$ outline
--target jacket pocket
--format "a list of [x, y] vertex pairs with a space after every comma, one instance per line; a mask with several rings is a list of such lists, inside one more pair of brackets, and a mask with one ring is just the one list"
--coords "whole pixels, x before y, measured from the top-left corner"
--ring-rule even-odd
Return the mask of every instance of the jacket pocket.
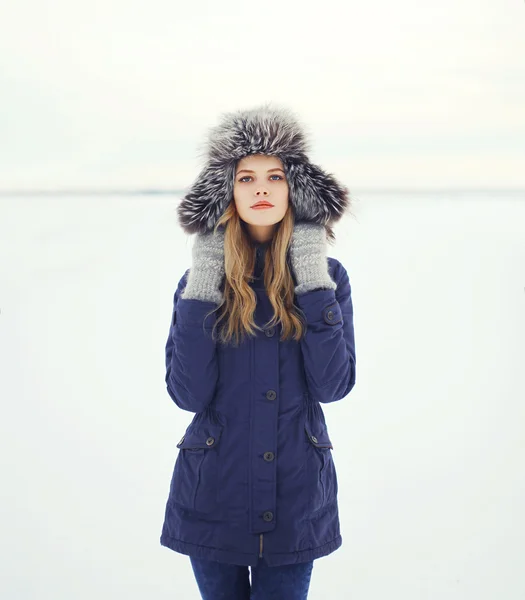
[[170, 490], [170, 497], [171, 501], [185, 508], [206, 514], [212, 513], [216, 509], [217, 501], [218, 479], [218, 449], [222, 432], [223, 426], [218, 424], [201, 423], [196, 426], [190, 425], [177, 445], [179, 452], [175, 463]]
[[308, 451], [309, 457], [307, 461], [308, 480], [311, 487], [310, 494], [310, 504], [309, 508], [312, 513], [316, 513], [335, 501], [337, 496], [337, 480], [335, 468], [332, 455], [333, 446], [328, 434], [327, 428], [324, 423], [311, 424], [305, 420], [305, 430], [309, 443]]

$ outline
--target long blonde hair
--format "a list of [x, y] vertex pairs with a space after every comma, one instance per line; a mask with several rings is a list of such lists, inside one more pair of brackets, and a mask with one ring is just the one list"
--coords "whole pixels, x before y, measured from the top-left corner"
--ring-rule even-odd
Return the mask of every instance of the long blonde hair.
[[[247, 335], [256, 336], [255, 330], [263, 330], [255, 322], [253, 317], [257, 302], [256, 292], [248, 285], [255, 266], [256, 252], [254, 244], [232, 200], [213, 229], [225, 224], [224, 245], [225, 264], [224, 295], [223, 302], [212, 312], [219, 311], [213, 331], [218, 327], [220, 331], [218, 338], [213, 337], [225, 345], [233, 340], [235, 345]], [[277, 224], [273, 237], [266, 250], [264, 269], [264, 285], [275, 314], [265, 327], [275, 326], [278, 322], [282, 324], [282, 341], [292, 337], [298, 341], [305, 332], [306, 322], [302, 319], [301, 311], [293, 302], [295, 284], [287, 260], [288, 250], [293, 232], [294, 220], [293, 204], [289, 203], [288, 208], [282, 220]], [[328, 242], [332, 242], [335, 236], [330, 226], [326, 226]]]

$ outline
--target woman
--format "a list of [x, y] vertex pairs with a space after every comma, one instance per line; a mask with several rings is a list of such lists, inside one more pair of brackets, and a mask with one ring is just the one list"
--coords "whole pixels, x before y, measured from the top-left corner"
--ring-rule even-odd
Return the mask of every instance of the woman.
[[[160, 541], [163, 546], [189, 556], [202, 598], [297, 600], [306, 598], [314, 559], [328, 555], [342, 545], [337, 502], [338, 487], [331, 442], [321, 404], [343, 399], [354, 386], [356, 366], [351, 289], [347, 271], [337, 259], [326, 256], [326, 239], [335, 239], [331, 227], [349, 207], [348, 190], [306, 158], [306, 136], [291, 111], [266, 105], [255, 109], [225, 114], [209, 134], [206, 165], [178, 207], [179, 222], [186, 233], [195, 233], [191, 266], [178, 282], [166, 351], [166, 381], [168, 393], [178, 407], [195, 414], [179, 443]], [[263, 201], [268, 207], [256, 208]]]

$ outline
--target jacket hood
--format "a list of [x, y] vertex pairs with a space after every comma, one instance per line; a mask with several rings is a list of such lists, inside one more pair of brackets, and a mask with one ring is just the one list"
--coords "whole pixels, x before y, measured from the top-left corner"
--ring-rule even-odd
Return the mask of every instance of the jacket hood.
[[209, 130], [204, 146], [205, 165], [198, 176], [182, 198], [177, 208], [179, 223], [186, 233], [204, 233], [212, 231], [217, 221], [233, 199], [233, 189], [237, 162], [243, 157], [253, 154], [274, 155], [282, 161], [289, 188], [289, 201], [294, 208], [295, 220], [322, 224], [328, 227], [342, 217], [350, 203], [348, 189], [320, 167], [311, 163], [307, 156], [309, 145], [305, 130], [291, 111], [282, 107], [274, 108], [268, 103], [257, 108], [226, 113], [221, 116], [219, 123]]

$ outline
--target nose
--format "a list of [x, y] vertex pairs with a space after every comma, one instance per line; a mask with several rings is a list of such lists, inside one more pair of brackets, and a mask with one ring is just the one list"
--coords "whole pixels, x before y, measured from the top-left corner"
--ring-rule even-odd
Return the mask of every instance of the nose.
[[269, 194], [270, 193], [266, 190], [257, 190], [256, 193], [257, 196], [264, 195], [264, 196], [268, 196]]

